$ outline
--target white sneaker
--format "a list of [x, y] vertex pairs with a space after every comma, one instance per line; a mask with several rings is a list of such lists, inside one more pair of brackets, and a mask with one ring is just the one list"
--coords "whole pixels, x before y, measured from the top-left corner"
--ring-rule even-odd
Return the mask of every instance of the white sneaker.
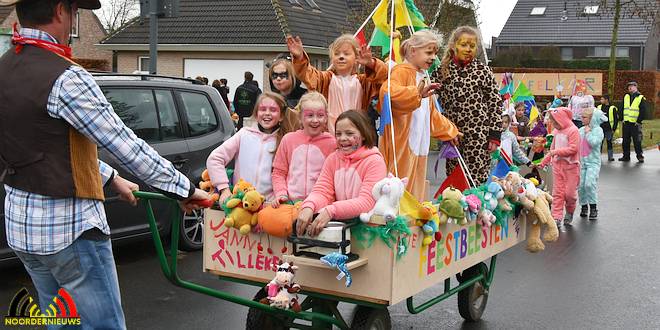
[[564, 219], [564, 225], [566, 225], [571, 226], [571, 225], [573, 218], [573, 214], [566, 213]]

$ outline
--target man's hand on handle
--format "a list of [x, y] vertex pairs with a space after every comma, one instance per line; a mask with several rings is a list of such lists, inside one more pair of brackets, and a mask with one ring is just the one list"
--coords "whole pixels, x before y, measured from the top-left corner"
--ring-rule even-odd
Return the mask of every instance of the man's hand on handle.
[[181, 208], [187, 213], [197, 209], [208, 207], [210, 206], [207, 204], [211, 197], [208, 193], [203, 190], [196, 188], [194, 194], [187, 199], [179, 201], [178, 202]]
[[110, 187], [113, 191], [117, 193], [120, 200], [127, 202], [133, 206], [137, 206], [137, 198], [132, 193], [139, 190], [139, 186], [136, 184], [123, 178], [118, 175], [115, 175], [111, 182]]

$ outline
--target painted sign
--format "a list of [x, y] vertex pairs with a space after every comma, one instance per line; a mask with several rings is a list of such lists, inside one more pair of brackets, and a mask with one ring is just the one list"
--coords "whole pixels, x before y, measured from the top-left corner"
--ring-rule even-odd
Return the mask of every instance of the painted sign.
[[[517, 244], [525, 239], [525, 221], [511, 218], [501, 226], [483, 227], [474, 223], [463, 226], [449, 224], [441, 225], [439, 239], [426, 246], [421, 245], [423, 234], [419, 226], [410, 227], [412, 234], [408, 238], [408, 251], [399, 259], [394, 250], [377, 238], [369, 248], [363, 248], [355, 244], [351, 244], [351, 251], [368, 260], [364, 265], [350, 270], [354, 282], [348, 289], [343, 282], [336, 279], [338, 271], [322, 266], [300, 265], [295, 280], [306, 290], [336, 295], [383, 304], [394, 304], [437, 284], [446, 279]], [[224, 215], [222, 211], [206, 209], [205, 214], [204, 269], [219, 275], [268, 283], [274, 276], [278, 260], [290, 261], [293, 247], [283, 239], [262, 234], [252, 233], [242, 236], [237, 229], [224, 227]]]
[[587, 94], [594, 95], [602, 95], [603, 73], [586, 73], [582, 72], [580, 73], [513, 73], [514, 89], [521, 82], [525, 84], [533, 95], [538, 96], [552, 96], [558, 94], [562, 96], [569, 96], [573, 94], [572, 92], [577, 80], [585, 80], [587, 87]]

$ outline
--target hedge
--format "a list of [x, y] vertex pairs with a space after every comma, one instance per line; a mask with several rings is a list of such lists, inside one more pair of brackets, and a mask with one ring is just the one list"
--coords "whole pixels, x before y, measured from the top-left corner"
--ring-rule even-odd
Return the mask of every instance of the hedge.
[[[564, 61], [563, 66], [564, 68], [575, 69], [588, 69], [609, 70], [609, 59], [575, 59], [577, 60]], [[630, 70], [632, 65], [631, 59], [626, 58], [616, 59], [616, 70]]]

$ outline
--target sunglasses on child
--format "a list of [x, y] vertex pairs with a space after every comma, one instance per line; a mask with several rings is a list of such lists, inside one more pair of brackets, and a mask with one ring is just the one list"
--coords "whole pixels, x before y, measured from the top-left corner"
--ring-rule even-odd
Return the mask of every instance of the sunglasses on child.
[[289, 75], [288, 72], [280, 72], [282, 73], [273, 72], [271, 75], [271, 80], [275, 80], [278, 78], [280, 78], [284, 80], [289, 79]]

